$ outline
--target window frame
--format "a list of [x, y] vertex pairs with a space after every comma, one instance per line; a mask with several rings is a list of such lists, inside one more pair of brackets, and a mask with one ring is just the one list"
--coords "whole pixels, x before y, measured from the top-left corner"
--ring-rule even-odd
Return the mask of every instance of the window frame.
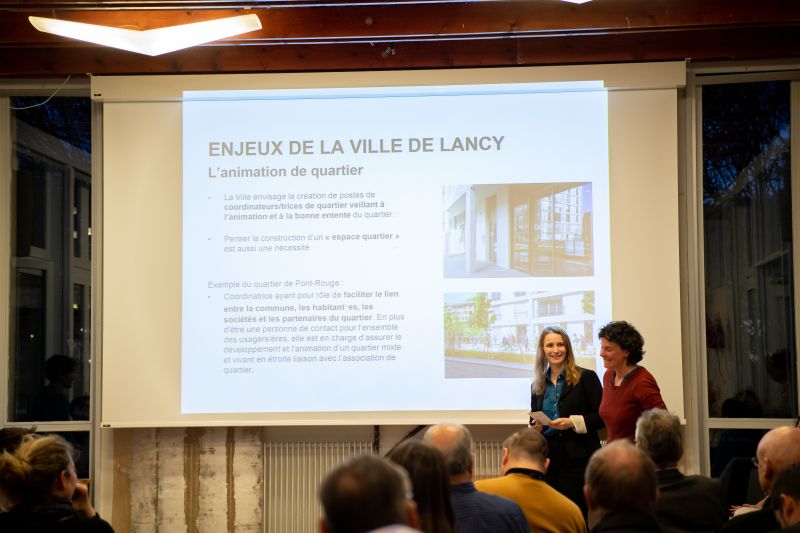
[[[767, 429], [795, 423], [795, 418], [725, 418], [709, 416], [707, 359], [705, 321], [705, 250], [702, 188], [703, 183], [702, 106], [702, 87], [711, 85], [784, 80], [791, 82], [790, 112], [791, 202], [792, 213], [793, 307], [797, 310], [800, 303], [800, 179], [800, 64], [760, 62], [748, 65], [733, 63], [703, 63], [688, 65], [686, 90], [679, 103], [679, 120], [680, 144], [683, 148], [680, 158], [679, 184], [680, 206], [681, 259], [684, 290], [681, 296], [684, 357], [684, 394], [688, 422], [685, 429], [685, 460], [687, 468], [709, 476], [711, 470], [710, 457], [710, 431], [720, 429]], [[795, 353], [800, 355], [800, 313], [794, 312]], [[795, 370], [800, 383], [800, 363]], [[800, 388], [797, 393], [800, 400]]]
[[[40, 432], [88, 432], [92, 448], [89, 463], [90, 477], [94, 478], [96, 456], [98, 451], [96, 439], [98, 433], [95, 413], [99, 413], [99, 400], [95, 393], [96, 387], [97, 364], [92, 364], [89, 369], [89, 386], [87, 391], [92, 399], [89, 421], [23, 422], [11, 420], [9, 414], [11, 388], [11, 305], [13, 300], [12, 287], [15, 267], [42, 269], [41, 265], [32, 265], [27, 258], [14, 259], [15, 252], [11, 247], [15, 222], [12, 218], [14, 211], [13, 168], [14, 160], [13, 156], [14, 140], [12, 136], [10, 98], [20, 96], [40, 96], [44, 102], [49, 96], [90, 98], [90, 84], [88, 78], [69, 78], [65, 80], [8, 80], [0, 83], [0, 240], [4, 243], [0, 248], [0, 336], [0, 427], [19, 427], [28, 428], [34, 425]], [[94, 131], [92, 131], [92, 150], [90, 167], [86, 169], [67, 168], [69, 187], [65, 216], [71, 219], [72, 197], [74, 193], [71, 186], [75, 180], [84, 179], [86, 170], [92, 186], [91, 199], [91, 220], [99, 222], [96, 209], [96, 198], [93, 184], [95, 171]], [[95, 301], [96, 266], [93, 259], [77, 265], [84, 270], [72, 282], [92, 287], [89, 299], [92, 312], [88, 319], [90, 324], [94, 324], [97, 316], [94, 311]], [[80, 258], [74, 257], [72, 239], [65, 227], [64, 251], [68, 265], [73, 266]], [[92, 334], [88, 354], [94, 363], [98, 360], [94, 357], [95, 341]], [[51, 264], [42, 274], [47, 278], [52, 277], [52, 258], [43, 260]], [[48, 323], [52, 322], [57, 311], [51, 308], [46, 319]], [[64, 163], [50, 154], [41, 154], [59, 165]], [[69, 294], [59, 295], [66, 302], [71, 302], [71, 286]], [[92, 130], [94, 124], [95, 104], [92, 104]], [[52, 353], [53, 349], [48, 342], [48, 353]], [[96, 254], [94, 249], [91, 254], [92, 259]]]

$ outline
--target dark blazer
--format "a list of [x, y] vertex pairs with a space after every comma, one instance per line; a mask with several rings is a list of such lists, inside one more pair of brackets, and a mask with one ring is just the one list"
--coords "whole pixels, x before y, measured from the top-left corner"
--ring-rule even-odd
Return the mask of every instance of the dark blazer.
[[676, 468], [669, 468], [656, 471], [660, 496], [656, 509], [656, 516], [662, 525], [672, 530], [693, 532], [716, 531], [722, 527], [728, 520], [728, 512], [724, 503], [721, 486], [719, 480], [700, 476], [685, 476]]
[[785, 528], [772, 530], [770, 533], [791, 532], [800, 532], [800, 522], [792, 526], [789, 526]]
[[596, 525], [590, 529], [591, 533], [603, 533], [607, 532], [624, 533], [634, 533], [657, 532], [666, 531], [651, 514], [640, 511], [630, 510], [628, 511], [617, 511], [609, 513], [602, 518]]
[[751, 512], [731, 518], [720, 530], [721, 533], [763, 533], [776, 529], [780, 529], [780, 524], [778, 523], [773, 510], [767, 506], [767, 508]]
[[[558, 405], [560, 417], [568, 417], [572, 415], [582, 415], [587, 429], [587, 434], [578, 434], [572, 429], [561, 432], [561, 437], [564, 441], [566, 452], [571, 458], [587, 458], [600, 447], [600, 443], [597, 431], [605, 425], [598, 412], [602, 397], [602, 387], [596, 372], [578, 367], [580, 374], [579, 382], [573, 386], [565, 383]], [[531, 401], [531, 412], [542, 411], [543, 394], [532, 394]]]

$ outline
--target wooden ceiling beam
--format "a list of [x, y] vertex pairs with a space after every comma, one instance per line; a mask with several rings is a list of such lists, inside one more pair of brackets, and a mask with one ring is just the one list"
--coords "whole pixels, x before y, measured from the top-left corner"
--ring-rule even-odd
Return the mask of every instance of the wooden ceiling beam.
[[0, 48], [0, 76], [63, 76], [69, 74], [188, 73], [305, 71], [509, 66], [571, 64], [597, 62], [657, 61], [690, 58], [710, 60], [784, 58], [800, 57], [800, 42], [795, 31], [765, 27], [761, 30], [701, 32], [679, 30], [668, 32], [561, 38], [497, 39], [454, 41], [382, 43], [376, 44], [345, 43], [334, 45], [204, 46], [153, 58], [100, 47], [79, 47], [63, 48], [35, 47], [13, 50]]
[[551, 0], [537, 2], [504, 1], [413, 5], [402, 3], [378, 5], [326, 5], [317, 7], [202, 10], [99, 11], [21, 11], [7, 10], [0, 18], [0, 43], [30, 44], [64, 39], [37, 32], [26, 20], [31, 15], [89, 23], [144, 30], [250, 13], [259, 14], [264, 29], [236, 38], [231, 38], [229, 42], [283, 39], [365, 38], [391, 36], [428, 36], [542, 33], [546, 32], [593, 33], [608, 31], [654, 30], [681, 27], [711, 28], [718, 26], [800, 25], [800, 2], [777, 2], [773, 0], [761, 0], [759, 9], [753, 9], [752, 1], [730, 0], [726, 2], [706, 1], [701, 3], [678, 0], [643, 2], [639, 0], [616, 0], [594, 4], [575, 5]]

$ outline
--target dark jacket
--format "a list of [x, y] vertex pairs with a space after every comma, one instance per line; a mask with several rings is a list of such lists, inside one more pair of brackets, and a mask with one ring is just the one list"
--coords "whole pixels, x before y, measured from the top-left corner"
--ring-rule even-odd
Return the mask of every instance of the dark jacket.
[[517, 503], [511, 500], [476, 490], [472, 482], [451, 485], [451, 493], [455, 519], [455, 530], [459, 533], [530, 533], [527, 519]]
[[[564, 388], [558, 402], [559, 416], [564, 418], [574, 415], [582, 415], [587, 429], [587, 434], [578, 434], [572, 429], [561, 432], [561, 438], [565, 440], [564, 444], [567, 454], [572, 458], [587, 458], [600, 447], [597, 431], [605, 426], [599, 414], [599, 408], [602, 397], [602, 386], [595, 372], [578, 367], [580, 374], [579, 382], [575, 385], [564, 384]], [[531, 403], [531, 412], [542, 411], [543, 394], [532, 394]]]
[[622, 511], [612, 512], [606, 515], [596, 524], [590, 529], [591, 533], [603, 533], [607, 532], [626, 533], [660, 532], [664, 531], [653, 515], [640, 511], [630, 510], [632, 511]]
[[778, 523], [773, 510], [768, 506], [766, 508], [731, 518], [720, 530], [723, 533], [763, 533], [781, 528], [779, 523]]
[[800, 531], [800, 523], [795, 524], [795, 525], [780, 529], [776, 529], [768, 533], [792, 532], [796, 533]]
[[18, 505], [8, 512], [0, 513], [0, 530], [4, 533], [114, 533], [112, 527], [97, 515], [88, 519], [83, 517], [76, 512], [68, 500], [61, 498], [53, 498], [34, 505]]
[[656, 516], [663, 526], [673, 530], [693, 532], [716, 531], [726, 523], [729, 515], [723, 500], [721, 485], [718, 479], [713, 479], [701, 476], [685, 476], [676, 468], [669, 468], [656, 471], [660, 495], [656, 510]]

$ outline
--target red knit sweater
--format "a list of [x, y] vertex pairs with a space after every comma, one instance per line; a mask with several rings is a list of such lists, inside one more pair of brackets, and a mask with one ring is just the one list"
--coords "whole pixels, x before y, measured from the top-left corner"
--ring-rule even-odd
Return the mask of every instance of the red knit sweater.
[[613, 385], [615, 371], [611, 370], [606, 371], [603, 378], [603, 394], [600, 406], [599, 413], [605, 423], [608, 433], [606, 443], [621, 438], [634, 439], [636, 420], [645, 411], [655, 407], [667, 409], [661, 397], [659, 388], [653, 376], [643, 367], [639, 367], [628, 374], [620, 386]]

